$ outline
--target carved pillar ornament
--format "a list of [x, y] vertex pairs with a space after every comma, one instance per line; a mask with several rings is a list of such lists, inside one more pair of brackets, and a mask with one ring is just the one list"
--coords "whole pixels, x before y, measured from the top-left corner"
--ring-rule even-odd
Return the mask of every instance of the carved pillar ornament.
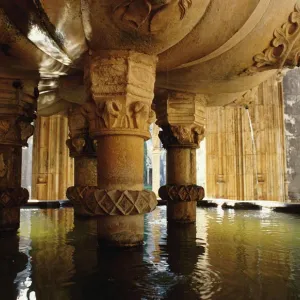
[[101, 51], [91, 57], [85, 68], [85, 81], [87, 88], [90, 88], [91, 101], [84, 104], [81, 111], [88, 122], [89, 133], [92, 139], [97, 140], [98, 179], [97, 186], [76, 186], [68, 189], [67, 196], [81, 210], [81, 214], [100, 217], [98, 223], [98, 239], [100, 244], [119, 246], [133, 246], [141, 244], [143, 240], [144, 214], [151, 211], [156, 207], [157, 201], [154, 193], [144, 190], [143, 173], [144, 141], [150, 137], [149, 126], [154, 120], [155, 114], [151, 109], [155, 79], [156, 57], [130, 51]]
[[163, 146], [167, 151], [167, 185], [163, 186], [159, 189], [159, 196], [163, 199], [168, 201], [168, 210], [167, 208], [168, 221], [174, 221], [180, 223], [190, 223], [195, 222], [196, 216], [196, 202], [204, 198], [204, 189], [196, 184], [196, 150], [204, 137], [205, 129], [205, 116], [206, 96], [197, 94], [179, 92], [168, 90], [161, 90], [157, 92], [154, 103], [154, 107], [157, 115], [157, 120], [156, 124], [160, 126], [162, 130], [159, 134]]
[[32, 93], [29, 93], [30, 86], [24, 86], [24, 83], [19, 80], [1, 78], [0, 81], [0, 231], [9, 231], [19, 229], [20, 211], [20, 206], [26, 203], [29, 197], [28, 191], [21, 187], [21, 173], [22, 151], [22, 146], [27, 146], [27, 139], [33, 134], [34, 128], [31, 124], [35, 118], [36, 104], [37, 94], [36, 89], [32, 88]]

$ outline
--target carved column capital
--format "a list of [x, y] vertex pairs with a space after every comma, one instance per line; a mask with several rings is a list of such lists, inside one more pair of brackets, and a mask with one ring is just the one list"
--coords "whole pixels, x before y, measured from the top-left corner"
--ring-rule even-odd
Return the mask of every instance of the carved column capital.
[[189, 125], [191, 126], [172, 126], [168, 125], [162, 127], [162, 131], [159, 132], [159, 138], [160, 138], [164, 148], [176, 147], [191, 148], [198, 148], [200, 143], [204, 138], [205, 133], [204, 128], [205, 127]]
[[89, 122], [89, 129], [91, 136], [95, 138], [104, 135], [137, 135], [147, 139], [150, 137], [149, 130], [149, 126], [155, 119], [155, 114], [151, 108], [151, 104], [153, 97], [156, 65], [157, 57], [151, 56], [131, 51], [100, 51], [96, 55], [91, 57], [88, 66], [85, 71], [85, 79], [90, 89], [91, 95], [94, 101], [85, 104], [84, 109]]
[[30, 93], [27, 86], [25, 89], [23, 82], [19, 80], [7, 79], [0, 78], [0, 87], [1, 91], [0, 96], [0, 144], [19, 146], [27, 146], [27, 141], [30, 136], [33, 135], [34, 130], [34, 126], [31, 124], [36, 117], [36, 109], [38, 92], [34, 87]]
[[162, 130], [158, 133], [164, 147], [164, 148], [177, 147], [198, 148], [200, 143], [203, 139], [205, 134], [205, 108], [207, 101], [207, 97], [204, 95], [190, 93], [186, 93], [168, 90], [161, 90], [157, 93], [153, 106], [157, 115], [157, 120], [156, 124], [160, 126]]
[[73, 107], [69, 109], [68, 117], [69, 133], [70, 139], [67, 140], [66, 143], [69, 149], [71, 157], [83, 156], [96, 157], [97, 142], [89, 137], [89, 125], [87, 115], [84, 108], [79, 105], [73, 105]]

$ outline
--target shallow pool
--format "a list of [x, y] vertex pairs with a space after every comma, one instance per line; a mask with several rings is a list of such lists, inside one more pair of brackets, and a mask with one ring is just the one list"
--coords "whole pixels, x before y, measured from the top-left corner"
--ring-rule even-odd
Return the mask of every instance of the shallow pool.
[[0, 238], [0, 300], [21, 299], [55, 300], [74, 299], [246, 299], [300, 299], [300, 217], [272, 212], [268, 210], [256, 211], [224, 211], [220, 209], [197, 209], [197, 224], [180, 228], [167, 228], [165, 207], [158, 207], [155, 211], [145, 217], [144, 248], [118, 251], [97, 250], [96, 227], [95, 221], [74, 220], [72, 208], [42, 210], [26, 209], [21, 211], [21, 227], [18, 236]]

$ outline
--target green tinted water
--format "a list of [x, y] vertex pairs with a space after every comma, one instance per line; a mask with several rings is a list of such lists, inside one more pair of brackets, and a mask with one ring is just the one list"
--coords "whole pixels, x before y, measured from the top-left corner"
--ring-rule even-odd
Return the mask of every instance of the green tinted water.
[[300, 299], [300, 217], [271, 212], [267, 210], [259, 211], [224, 211], [220, 209], [205, 210], [198, 208], [197, 213], [197, 225], [168, 229], [165, 219], [165, 207], [159, 207], [145, 218], [145, 232], [143, 249], [116, 251], [102, 251], [97, 248], [95, 221], [74, 221], [72, 208], [41, 210], [21, 210], [21, 227], [18, 236], [0, 238], [0, 300], [21, 299], [55, 300], [74, 299], [249, 299]]

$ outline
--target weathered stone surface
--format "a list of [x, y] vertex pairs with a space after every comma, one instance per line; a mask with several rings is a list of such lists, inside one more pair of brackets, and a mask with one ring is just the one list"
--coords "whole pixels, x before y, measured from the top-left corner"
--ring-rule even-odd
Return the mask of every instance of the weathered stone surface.
[[287, 174], [287, 184], [288, 196], [290, 200], [299, 201], [300, 199], [300, 162], [299, 158], [300, 144], [300, 76], [300, 69], [294, 69], [287, 73], [283, 80], [284, 102], [284, 116], [286, 135], [286, 152]]
[[155, 209], [157, 202], [156, 196], [153, 192], [145, 190], [141, 191], [133, 191], [111, 190], [109, 191], [101, 189], [97, 187], [85, 186], [87, 187], [70, 187], [67, 191], [67, 197], [72, 201], [76, 213], [76, 208], [80, 207], [80, 214], [92, 216], [114, 216], [118, 215], [123, 216], [143, 214], [148, 213]]

